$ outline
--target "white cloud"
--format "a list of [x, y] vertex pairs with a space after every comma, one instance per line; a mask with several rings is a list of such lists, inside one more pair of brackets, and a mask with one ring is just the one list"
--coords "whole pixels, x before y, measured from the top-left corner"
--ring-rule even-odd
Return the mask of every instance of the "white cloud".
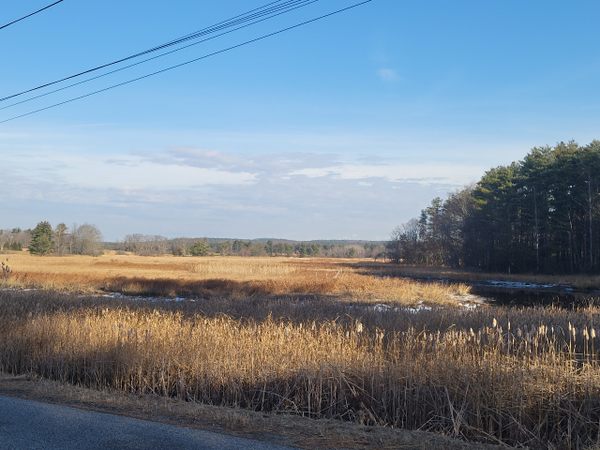
[[20, 197], [69, 201], [86, 198], [96, 200], [112, 198], [116, 200], [122, 196], [143, 201], [156, 201], [172, 199], [173, 193], [222, 186], [244, 186], [257, 182], [257, 175], [251, 172], [199, 167], [148, 160], [142, 157], [133, 155], [121, 156], [85, 155], [66, 152], [55, 152], [49, 157], [45, 155], [32, 152], [25, 154], [5, 155], [4, 162], [10, 168], [5, 174], [5, 178], [11, 182], [11, 186]]
[[311, 178], [330, 177], [346, 180], [360, 180], [377, 178], [392, 182], [414, 182], [428, 184], [438, 184], [461, 185], [470, 183], [478, 179], [484, 171], [482, 167], [466, 165], [446, 164], [408, 164], [395, 163], [384, 165], [354, 164], [344, 164], [335, 166], [314, 168], [307, 168], [294, 171], [289, 175], [302, 176]]
[[[131, 232], [161, 233], [167, 235], [256, 237], [265, 236], [307, 238], [331, 237], [342, 238], [357, 234], [364, 238], [385, 236], [393, 227], [411, 217], [433, 197], [475, 180], [483, 173], [483, 167], [465, 164], [439, 162], [428, 164], [422, 152], [403, 152], [401, 147], [395, 147], [395, 155], [406, 153], [402, 160], [389, 153], [384, 158], [372, 149], [359, 154], [337, 150], [331, 153], [298, 150], [278, 151], [270, 148], [262, 152], [243, 149], [238, 151], [215, 151], [208, 147], [163, 146], [161, 151], [140, 144], [130, 151], [77, 151], [77, 145], [26, 147], [14, 152], [8, 151], [8, 145], [0, 143], [3, 159], [4, 196], [0, 200], [0, 209], [4, 212], [0, 226], [28, 226], [45, 217], [53, 223], [79, 221], [97, 224], [109, 238], [115, 239]], [[353, 144], [368, 149], [378, 147], [381, 142], [364, 140]]]
[[69, 158], [64, 166], [56, 170], [55, 175], [70, 184], [88, 188], [119, 189], [127, 190], [136, 189], [143, 189], [154, 190], [191, 188], [210, 185], [245, 185], [255, 181], [255, 175], [248, 172], [235, 172], [218, 169], [166, 164], [142, 160], [136, 157], [128, 157], [117, 160], [108, 160], [97, 157], [90, 159], [77, 159]]
[[399, 81], [399, 76], [395, 69], [389, 68], [384, 67], [379, 69], [378, 68], [377, 74], [381, 80], [390, 82], [393, 81]]

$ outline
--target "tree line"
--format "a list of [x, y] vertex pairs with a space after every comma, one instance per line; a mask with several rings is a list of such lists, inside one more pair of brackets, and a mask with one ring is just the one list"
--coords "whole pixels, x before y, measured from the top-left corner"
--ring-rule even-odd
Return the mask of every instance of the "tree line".
[[153, 255], [172, 254], [178, 256], [202, 256], [211, 255], [234, 256], [264, 256], [329, 257], [350, 258], [359, 257], [374, 258], [378, 256], [382, 257], [385, 252], [385, 245], [380, 242], [349, 241], [322, 241], [300, 242], [269, 239], [244, 240], [240, 239], [180, 238], [169, 239], [162, 236], [138, 234], [129, 234], [122, 241], [109, 245], [113, 250], [132, 253], [140, 255]]
[[7, 230], [0, 229], [0, 252], [7, 250], [19, 251], [28, 246], [31, 239], [31, 230], [23, 230], [19, 228], [14, 228], [10, 229], [5, 229]]
[[19, 251], [27, 248], [31, 254], [40, 255], [54, 254], [60, 256], [70, 254], [91, 255], [96, 256], [101, 254], [103, 250], [102, 235], [96, 226], [88, 224], [74, 225], [69, 229], [63, 222], [53, 228], [48, 221], [41, 221], [32, 229], [22, 230], [18, 228], [7, 230], [0, 230], [0, 251], [10, 250]]
[[211, 255], [234, 256], [274, 256], [360, 258], [384, 258], [385, 246], [383, 242], [367, 241], [312, 241], [308, 242], [267, 239], [244, 240], [240, 239], [190, 238], [175, 238], [171, 239], [158, 235], [132, 234], [126, 236], [122, 241], [110, 243], [102, 242], [102, 234], [96, 226], [88, 224], [74, 225], [69, 229], [63, 222], [54, 227], [47, 221], [41, 221], [32, 229], [23, 230], [19, 228], [0, 230], [0, 251], [20, 251], [28, 249], [31, 254], [42, 255], [58, 255], [80, 254], [97, 256], [108, 250], [145, 256], [154, 256], [170, 254], [177, 256], [204, 256]]
[[560, 143], [555, 146], [535, 147], [520, 161], [488, 170], [477, 183], [449, 195], [446, 199], [436, 198], [421, 212], [420, 216], [395, 229], [386, 249], [388, 257], [393, 261], [412, 264], [439, 265], [506, 272], [583, 273], [598, 273], [600, 268], [600, 141], [596, 140], [585, 146], [581, 146], [574, 142]]

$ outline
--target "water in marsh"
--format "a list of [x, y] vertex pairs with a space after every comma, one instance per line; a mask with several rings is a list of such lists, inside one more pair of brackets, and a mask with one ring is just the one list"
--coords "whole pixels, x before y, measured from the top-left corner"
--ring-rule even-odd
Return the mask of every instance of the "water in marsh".
[[487, 298], [492, 304], [507, 306], [553, 306], [569, 308], [575, 307], [586, 306], [591, 304], [600, 305], [600, 291], [596, 290], [592, 291], [579, 290], [569, 285], [531, 283], [507, 281], [486, 280], [469, 283], [471, 287], [471, 293]]

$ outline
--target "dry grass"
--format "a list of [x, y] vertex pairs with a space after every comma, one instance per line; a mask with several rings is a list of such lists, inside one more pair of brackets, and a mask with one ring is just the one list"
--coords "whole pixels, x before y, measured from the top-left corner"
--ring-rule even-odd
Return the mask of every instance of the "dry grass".
[[484, 308], [466, 313], [453, 309], [425, 311], [417, 314], [402, 310], [378, 313], [370, 309], [323, 301], [280, 301], [267, 299], [241, 302], [230, 299], [177, 303], [85, 298], [38, 292], [0, 292], [0, 370], [15, 374], [29, 373], [68, 383], [100, 389], [108, 388], [131, 393], [144, 393], [265, 412], [291, 413], [306, 417], [340, 419], [364, 424], [426, 430], [463, 438], [544, 448], [582, 448], [599, 443], [600, 417], [599, 309], [590, 307], [582, 310]]
[[357, 260], [216, 257], [198, 258], [115, 256], [91, 257], [34, 257], [23, 253], [8, 256], [13, 272], [3, 284], [14, 287], [38, 287], [77, 292], [117, 291], [129, 294], [191, 297], [194, 301], [172, 302], [161, 300], [98, 298], [39, 291], [25, 292], [0, 290], [0, 371], [15, 374], [30, 374], [81, 386], [157, 396], [263, 412], [286, 413], [316, 419], [337, 419], [354, 423], [423, 430], [483, 442], [550, 448], [582, 448], [600, 444], [600, 309], [591, 306], [580, 310], [481, 307], [471, 312], [453, 308], [416, 312], [403, 308], [378, 311], [371, 307], [373, 303], [452, 305], [469, 290], [465, 285], [417, 282], [397, 277], [397, 269]]
[[473, 444], [432, 433], [394, 429], [389, 427], [360, 426], [349, 422], [327, 419], [318, 420], [283, 414], [268, 414], [235, 408], [219, 407], [165, 397], [131, 394], [109, 389], [93, 390], [34, 377], [22, 376], [15, 377], [0, 374], [0, 394], [35, 400], [159, 422], [229, 434], [297, 448], [310, 449], [342, 448], [347, 449], [361, 449], [450, 450], [499, 449], [499, 446]]
[[98, 258], [81, 256], [55, 257], [38, 257], [19, 252], [9, 256], [9, 263], [13, 270], [13, 274], [6, 285], [16, 287], [29, 287], [90, 293], [102, 291], [119, 292], [131, 295], [140, 295], [202, 297], [228, 297], [242, 299], [252, 296], [327, 296], [345, 300], [383, 301], [409, 305], [421, 303], [453, 305], [458, 302], [456, 297], [467, 293], [469, 289], [465, 284], [424, 283], [400, 278], [382, 277], [375, 274], [361, 273], [361, 267], [353, 267], [359, 260], [276, 258], [210, 257], [197, 258], [164, 256], [160, 257], [144, 257], [128, 255], [106, 255]]

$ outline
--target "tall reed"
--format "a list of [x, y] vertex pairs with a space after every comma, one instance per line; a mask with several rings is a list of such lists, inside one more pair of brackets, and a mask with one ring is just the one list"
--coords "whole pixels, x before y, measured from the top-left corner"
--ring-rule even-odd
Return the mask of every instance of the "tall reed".
[[320, 302], [277, 302], [272, 300], [216, 301], [173, 303], [139, 302], [63, 296], [49, 293], [0, 292], [0, 370], [16, 374], [29, 373], [84, 386], [176, 397], [187, 400], [266, 411], [287, 412], [317, 418], [323, 417], [414, 429], [419, 428], [476, 440], [541, 447], [579, 448], [599, 442], [600, 429], [600, 381], [598, 309], [591, 308], [572, 311], [556, 309], [486, 309], [468, 312], [437, 310], [415, 313], [408, 310], [377, 312], [365, 306], [350, 308], [343, 303], [319, 309]]

